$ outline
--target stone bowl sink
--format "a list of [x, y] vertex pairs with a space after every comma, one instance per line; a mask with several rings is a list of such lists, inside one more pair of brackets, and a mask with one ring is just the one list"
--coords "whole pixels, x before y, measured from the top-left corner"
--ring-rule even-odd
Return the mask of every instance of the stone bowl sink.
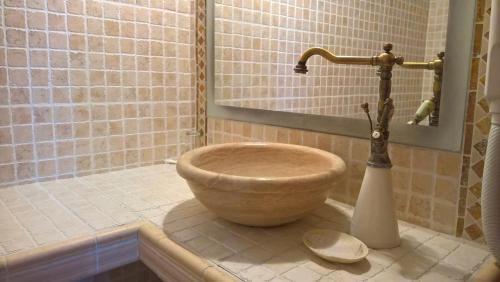
[[335, 155], [321, 150], [303, 146], [275, 143], [226, 143], [228, 144], [212, 145], [191, 150], [180, 157], [177, 163], [177, 170], [180, 176], [186, 179], [190, 188], [198, 200], [206, 207], [217, 215], [229, 221], [251, 226], [273, 226], [283, 224], [297, 220], [318, 207], [326, 200], [328, 192], [345, 171], [345, 163], [341, 158]]

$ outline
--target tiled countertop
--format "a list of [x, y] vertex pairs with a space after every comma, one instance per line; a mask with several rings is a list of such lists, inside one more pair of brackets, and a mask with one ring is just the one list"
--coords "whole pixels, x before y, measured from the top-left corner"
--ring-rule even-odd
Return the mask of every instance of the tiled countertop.
[[388, 250], [371, 250], [367, 259], [351, 265], [329, 263], [313, 255], [301, 242], [302, 234], [313, 228], [330, 228], [342, 231], [348, 230], [352, 207], [330, 200], [308, 217], [291, 224], [270, 228], [254, 228], [233, 224], [218, 218], [202, 206], [193, 196], [184, 180], [178, 176], [173, 165], [157, 165], [76, 178], [10, 187], [0, 189], [0, 255], [6, 255], [79, 236], [93, 234], [100, 231], [140, 220], [148, 220], [162, 229], [175, 241], [202, 257], [220, 266], [243, 280], [254, 281], [407, 281], [466, 281], [490, 256], [484, 246], [469, 242], [400, 221], [402, 246]]

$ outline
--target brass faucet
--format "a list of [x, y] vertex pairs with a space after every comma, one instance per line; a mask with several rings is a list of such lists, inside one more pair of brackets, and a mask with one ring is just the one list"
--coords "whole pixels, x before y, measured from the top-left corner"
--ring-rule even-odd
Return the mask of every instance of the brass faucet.
[[444, 62], [444, 52], [437, 53], [437, 59], [427, 62], [403, 62], [400, 66], [404, 68], [413, 69], [421, 69], [434, 70], [433, 94], [432, 98], [424, 101], [419, 107], [416, 112], [413, 120], [407, 123], [410, 124], [418, 124], [429, 115], [429, 125], [434, 126], [439, 126], [439, 117], [441, 94], [441, 89], [443, 72]]
[[[371, 142], [371, 155], [368, 161], [368, 165], [374, 167], [391, 167], [392, 165], [387, 152], [387, 148], [389, 135], [388, 127], [394, 111], [392, 99], [390, 99], [392, 70], [394, 64], [403, 64], [404, 60], [402, 57], [395, 57], [391, 52], [393, 46], [389, 43], [383, 45], [384, 52], [376, 56], [369, 57], [349, 56], [338, 56], [322, 48], [311, 48], [305, 51], [301, 56], [298, 63], [294, 69], [295, 72], [304, 74], [308, 72], [306, 64], [308, 59], [314, 55], [319, 55], [333, 63], [340, 64], [366, 65], [379, 66], [377, 73], [380, 77], [379, 88], [379, 98], [377, 110], [377, 127], [373, 130], [370, 118]], [[365, 103], [362, 107], [366, 107], [365, 112], [369, 115], [367, 106]]]

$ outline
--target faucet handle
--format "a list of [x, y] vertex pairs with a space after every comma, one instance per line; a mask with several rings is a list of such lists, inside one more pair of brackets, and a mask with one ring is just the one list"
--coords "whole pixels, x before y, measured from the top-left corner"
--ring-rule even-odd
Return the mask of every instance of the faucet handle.
[[393, 44], [389, 43], [385, 43], [383, 46], [383, 50], [387, 53], [388, 53], [392, 50], [393, 46]]
[[373, 130], [373, 125], [371, 117], [369, 113], [369, 104], [366, 102], [360, 105], [363, 110], [366, 114], [367, 115], [370, 126], [370, 135], [372, 134]]
[[402, 65], [404, 62], [404, 57], [400, 56], [396, 56], [398, 57], [395, 57], [395, 63], [399, 65]]
[[400, 56], [394, 56], [391, 52], [393, 48], [393, 44], [389, 43], [385, 43], [383, 46], [383, 50], [384, 50], [386, 54], [390, 54], [394, 61], [393, 61], [394, 63], [399, 65], [403, 64], [404, 60], [404, 58]]
[[369, 113], [369, 104], [366, 102], [360, 105], [360, 106], [363, 110], [365, 113]]

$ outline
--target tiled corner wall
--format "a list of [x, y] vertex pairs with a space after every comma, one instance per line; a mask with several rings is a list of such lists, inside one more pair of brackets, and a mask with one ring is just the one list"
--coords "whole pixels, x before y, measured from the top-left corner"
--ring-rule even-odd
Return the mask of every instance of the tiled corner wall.
[[195, 127], [195, 31], [194, 0], [123, 0], [119, 1], [87, 0], [1, 0], [0, 10], [0, 186], [31, 181], [75, 176], [157, 163], [168, 157], [175, 157], [192, 146], [193, 137], [187, 136]]
[[[245, 1], [217, 0], [215, 4], [215, 53], [216, 81], [215, 96], [218, 103], [225, 105], [315, 114], [365, 118], [359, 104], [369, 102], [374, 108], [378, 98], [378, 78], [375, 67], [367, 66], [349, 66], [335, 65], [317, 56], [309, 59], [307, 76], [294, 73], [293, 69], [301, 53], [309, 47], [324, 47], [340, 55], [373, 56], [382, 52], [384, 42], [393, 42], [395, 54], [411, 61], [423, 61], [426, 57], [426, 45], [435, 49], [436, 39], [444, 40], [436, 30], [428, 40], [428, 31], [442, 23], [440, 16], [444, 12], [445, 19], [447, 10], [443, 8], [430, 10], [430, 1], [391, 1], [390, 5], [383, 1], [324, 1], [320, 0], [302, 1]], [[421, 101], [423, 73], [430, 71], [401, 69], [395, 66], [393, 78], [393, 96], [396, 106], [393, 120], [405, 122], [411, 120]], [[442, 5], [443, 0], [433, 0], [434, 6]], [[428, 26], [428, 19], [432, 14], [432, 25]]]
[[[488, 113], [488, 105], [484, 97], [485, 70], [487, 57], [488, 34], [491, 0], [477, 0], [473, 57], [471, 67], [470, 88], [464, 135], [463, 149], [461, 153], [452, 153], [415, 147], [392, 144], [390, 150], [391, 156], [394, 163], [393, 178], [399, 217], [423, 226], [480, 242], [484, 242], [481, 221], [481, 208], [480, 204], [483, 167], [488, 135], [491, 122]], [[368, 153], [368, 144], [366, 140], [257, 124], [208, 118], [208, 143], [234, 142], [248, 140], [293, 143], [316, 147], [336, 153], [349, 163], [349, 170], [345, 179], [338, 185], [332, 194], [333, 198], [352, 204], [354, 203], [359, 190]]]

